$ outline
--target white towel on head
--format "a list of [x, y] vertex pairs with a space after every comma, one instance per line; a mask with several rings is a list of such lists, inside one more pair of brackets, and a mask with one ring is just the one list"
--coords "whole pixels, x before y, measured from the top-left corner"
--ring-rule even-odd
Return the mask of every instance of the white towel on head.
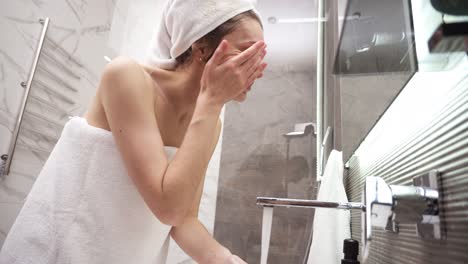
[[166, 5], [162, 13], [162, 18], [157, 33], [153, 39], [148, 56], [148, 64], [166, 69], [174, 69], [176, 66], [176, 58], [183, 53], [195, 42], [225, 22], [239, 14], [253, 9], [258, 14], [254, 8], [255, 0], [168, 0]]

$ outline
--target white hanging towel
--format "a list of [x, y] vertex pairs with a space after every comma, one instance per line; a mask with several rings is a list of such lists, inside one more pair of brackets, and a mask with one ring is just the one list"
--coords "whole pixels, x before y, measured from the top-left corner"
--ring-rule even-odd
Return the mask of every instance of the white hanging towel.
[[[350, 211], [331, 209], [316, 209], [315, 212], [313, 228], [313, 238], [307, 264], [335, 264], [340, 263], [342, 256], [343, 239], [350, 238]], [[333, 202], [348, 202], [343, 182], [343, 166], [342, 153], [333, 149], [328, 159], [318, 194], [317, 200]]]

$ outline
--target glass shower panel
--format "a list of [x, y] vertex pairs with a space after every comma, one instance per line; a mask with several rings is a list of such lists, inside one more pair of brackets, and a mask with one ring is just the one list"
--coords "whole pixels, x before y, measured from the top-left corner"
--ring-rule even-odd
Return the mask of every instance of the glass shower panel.
[[[316, 115], [315, 102], [315, 74], [317, 23], [316, 24], [317, 5], [316, 1], [305, 0], [295, 1], [293, 5], [288, 1], [274, 1], [260, 0], [257, 7], [264, 20], [264, 33], [268, 52], [266, 61], [269, 65], [263, 78], [256, 82], [246, 100], [243, 104], [231, 103], [226, 105], [221, 158], [214, 236], [222, 244], [249, 263], [259, 263], [261, 250], [262, 207], [256, 205], [256, 196], [266, 196], [311, 199], [316, 198], [317, 188], [316, 175], [315, 138], [313, 133], [301, 136], [288, 138], [283, 135], [292, 132], [296, 123], [315, 122]], [[295, 208], [274, 208], [268, 263], [303, 263], [312, 229], [314, 211]]]

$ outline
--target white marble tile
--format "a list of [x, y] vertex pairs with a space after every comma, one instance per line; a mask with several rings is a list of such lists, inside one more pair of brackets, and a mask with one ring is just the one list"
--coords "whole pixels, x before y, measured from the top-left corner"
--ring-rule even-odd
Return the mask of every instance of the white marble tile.
[[[111, 24], [115, 1], [111, 0], [90, 1], [78, 0], [68, 0], [28, 1], [23, 0], [3, 2], [0, 12], [0, 31], [9, 41], [0, 42], [0, 154], [6, 153], [9, 147], [19, 108], [25, 90], [19, 84], [27, 79], [42, 27], [38, 22], [39, 18], [50, 17], [50, 24], [31, 90], [30, 99], [28, 103], [22, 127], [35, 130], [41, 133], [34, 133], [21, 130], [10, 173], [0, 184], [0, 199], [2, 215], [0, 219], [0, 242], [1, 244], [18, 211], [18, 206], [29, 192], [30, 189], [60, 134], [68, 115], [82, 115], [95, 92], [100, 73], [105, 64], [103, 57]], [[60, 95], [68, 97], [72, 102], [65, 101]], [[68, 88], [73, 88], [79, 90], [75, 92]], [[49, 121], [40, 118], [45, 116]]]
[[2, 218], [0, 222], [0, 243], [4, 244], [3, 243], [3, 242], [9, 230], [13, 224], [16, 217], [20, 211], [22, 207], [23, 203], [4, 203], [0, 202], [0, 210], [2, 213]]
[[119, 0], [116, 9], [113, 13], [117, 13], [114, 17], [108, 44], [110, 54], [129, 56], [141, 62], [145, 61], [146, 55], [153, 36], [161, 18], [161, 12], [165, 1], [161, 1], [143, 0], [139, 1]]

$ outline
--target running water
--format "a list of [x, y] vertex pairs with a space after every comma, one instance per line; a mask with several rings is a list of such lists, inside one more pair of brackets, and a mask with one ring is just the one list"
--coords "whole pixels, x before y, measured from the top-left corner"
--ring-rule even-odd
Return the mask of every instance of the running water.
[[260, 264], [267, 264], [268, 253], [270, 242], [271, 231], [273, 215], [273, 207], [268, 207], [264, 206], [263, 209], [263, 216], [262, 229], [261, 256], [261, 260]]

